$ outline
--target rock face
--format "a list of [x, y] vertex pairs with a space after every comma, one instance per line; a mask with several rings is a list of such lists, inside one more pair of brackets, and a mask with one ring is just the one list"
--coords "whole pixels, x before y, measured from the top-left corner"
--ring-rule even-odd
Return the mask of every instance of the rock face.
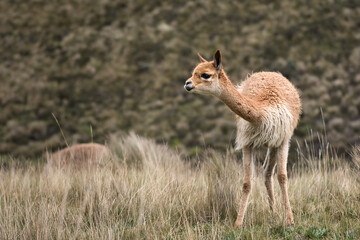
[[65, 148], [54, 153], [49, 155], [47, 159], [48, 163], [47, 165], [53, 167], [69, 167], [80, 168], [94, 164], [101, 164], [102, 161], [107, 159], [111, 157], [110, 150], [105, 146], [100, 144], [92, 143], [85, 144], [79, 144]]

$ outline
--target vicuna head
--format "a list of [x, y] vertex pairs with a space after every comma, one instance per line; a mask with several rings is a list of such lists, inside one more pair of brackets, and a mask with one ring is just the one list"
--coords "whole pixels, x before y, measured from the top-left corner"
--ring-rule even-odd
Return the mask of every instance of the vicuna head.
[[213, 61], [208, 61], [199, 54], [198, 55], [200, 59], [201, 63], [196, 66], [193, 72], [191, 77], [185, 82], [184, 88], [189, 92], [201, 94], [206, 95], [212, 95], [219, 96], [221, 92], [221, 87], [223, 79], [220, 78], [220, 74], [222, 73], [222, 63], [221, 54], [219, 50], [217, 50], [214, 57]]

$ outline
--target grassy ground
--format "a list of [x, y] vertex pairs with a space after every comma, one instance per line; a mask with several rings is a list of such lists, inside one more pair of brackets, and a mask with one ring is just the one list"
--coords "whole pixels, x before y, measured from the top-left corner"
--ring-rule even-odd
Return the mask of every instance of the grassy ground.
[[311, 154], [299, 157], [299, 164], [294, 166], [289, 174], [289, 198], [294, 211], [295, 226], [292, 230], [283, 225], [284, 213], [281, 203], [280, 188], [275, 180], [275, 195], [276, 201], [274, 214], [269, 211], [261, 167], [257, 166], [244, 228], [236, 229], [232, 228], [241, 194], [242, 173], [241, 163], [231, 151], [224, 156], [212, 151], [201, 157], [202, 163], [196, 167], [184, 163], [179, 155], [166, 147], [130, 134], [129, 136], [112, 140], [111, 145], [116, 157], [95, 168], [79, 171], [48, 169], [45, 172], [42, 164], [16, 164], [16, 160], [1, 158], [2, 166], [0, 172], [0, 239], [360, 239], [360, 156], [359, 152], [353, 156], [353, 162], [343, 160], [325, 151], [317, 159]]

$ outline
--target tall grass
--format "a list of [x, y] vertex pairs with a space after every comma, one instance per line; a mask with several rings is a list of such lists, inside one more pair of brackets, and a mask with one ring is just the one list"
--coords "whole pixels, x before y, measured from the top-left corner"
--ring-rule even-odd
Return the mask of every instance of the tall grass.
[[352, 162], [339, 158], [333, 153], [315, 155], [310, 151], [299, 155], [298, 163], [292, 166], [289, 181], [289, 197], [294, 213], [296, 227], [292, 230], [284, 226], [284, 214], [278, 184], [274, 184], [276, 201], [274, 214], [270, 212], [261, 168], [256, 163], [257, 167], [244, 228], [236, 230], [232, 227], [241, 195], [242, 173], [241, 162], [231, 150], [224, 155], [209, 150], [202, 157], [202, 163], [194, 168], [176, 152], [163, 145], [159, 145], [152, 141], [132, 134], [125, 136], [112, 138], [109, 145], [115, 156], [96, 168], [79, 171], [68, 169], [52, 169], [44, 171], [42, 165], [14, 164], [0, 169], [0, 239], [296, 239], [360, 239], [360, 184], [360, 148], [354, 148]]

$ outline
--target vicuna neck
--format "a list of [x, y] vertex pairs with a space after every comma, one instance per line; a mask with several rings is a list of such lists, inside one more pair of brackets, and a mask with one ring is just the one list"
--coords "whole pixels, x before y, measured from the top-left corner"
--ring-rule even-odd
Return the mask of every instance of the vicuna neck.
[[248, 98], [239, 92], [229, 79], [224, 71], [225, 70], [221, 70], [219, 77], [221, 92], [218, 98], [223, 102], [236, 114], [242, 118], [250, 122], [255, 123], [261, 121], [261, 107], [259, 103], [254, 100]]

